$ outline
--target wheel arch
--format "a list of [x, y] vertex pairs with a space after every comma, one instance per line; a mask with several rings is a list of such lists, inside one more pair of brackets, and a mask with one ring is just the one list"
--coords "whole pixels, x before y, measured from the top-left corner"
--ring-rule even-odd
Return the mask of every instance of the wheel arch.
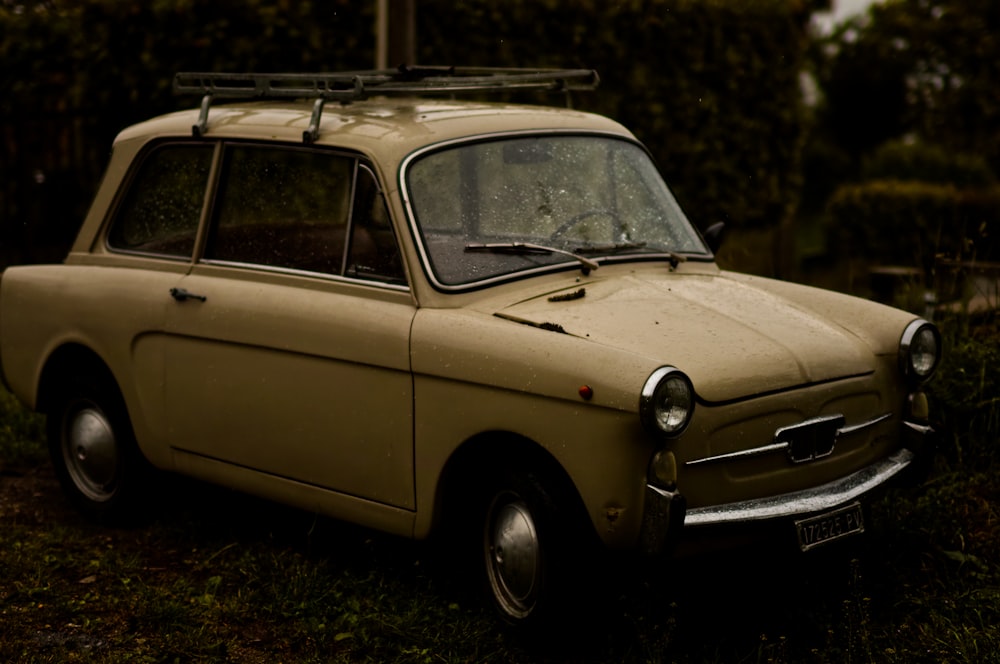
[[38, 383], [38, 409], [47, 414], [46, 437], [56, 476], [71, 502], [84, 514], [98, 522], [114, 525], [127, 525], [143, 518], [156, 480], [155, 469], [138, 446], [122, 390], [108, 364], [93, 350], [82, 344], [68, 343], [56, 349], [45, 361]]
[[69, 377], [76, 375], [90, 374], [108, 382], [120, 393], [121, 389], [108, 364], [101, 356], [92, 349], [80, 343], [70, 342], [57, 347], [45, 361], [40, 375], [36, 392], [37, 411], [48, 414], [56, 405], [61, 392], [61, 387]]
[[447, 530], [466, 519], [475, 503], [473, 499], [490, 480], [506, 473], [523, 472], [537, 475], [568, 502], [566, 507], [587, 531], [597, 537], [596, 529], [588, 514], [583, 500], [574, 482], [557, 458], [537, 442], [518, 434], [506, 431], [491, 431], [478, 434], [467, 440], [452, 453], [442, 470], [436, 491], [432, 532]]
[[[558, 458], [534, 440], [510, 432], [496, 431], [473, 436], [454, 452], [445, 465], [437, 491], [433, 531], [450, 568], [484, 589], [488, 600], [504, 621], [526, 630], [548, 630], [576, 623], [575, 618], [586, 611], [594, 597], [580, 591], [598, 586], [577, 583], [601, 560], [602, 545], [595, 525], [589, 517], [582, 497]], [[498, 501], [513, 499], [521, 516], [498, 528]], [[527, 531], [514, 525], [523, 521], [531, 524]], [[520, 537], [530, 532], [531, 546]], [[521, 561], [508, 565], [505, 560]]]

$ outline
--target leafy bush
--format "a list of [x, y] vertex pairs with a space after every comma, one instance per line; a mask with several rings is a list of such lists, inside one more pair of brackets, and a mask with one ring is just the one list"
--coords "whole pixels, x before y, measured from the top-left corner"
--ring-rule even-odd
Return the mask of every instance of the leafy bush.
[[904, 265], [922, 268], [928, 287], [932, 284], [938, 257], [967, 261], [974, 260], [1000, 261], [1000, 188], [980, 190], [961, 190], [953, 185], [893, 180], [873, 180], [862, 184], [840, 187], [828, 205], [830, 241], [846, 256], [855, 248], [860, 250], [874, 263]]
[[[690, 0], [608, 3], [597, 0], [515, 0], [499, 3], [489, 0], [421, 0], [417, 9], [418, 62], [429, 64], [494, 66], [563, 66], [596, 68], [604, 78], [599, 93], [574, 98], [574, 104], [622, 120], [649, 146], [692, 219], [702, 227], [722, 219], [734, 226], [771, 227], [791, 214], [801, 186], [800, 156], [807, 113], [799, 93], [811, 10], [822, 2]], [[111, 138], [128, 124], [178, 108], [195, 106], [197, 98], [175, 99], [170, 88], [176, 71], [338, 71], [370, 68], [375, 60], [375, 4], [340, 0], [295, 3], [284, 0], [186, 0], [126, 3], [115, 0], [51, 0], [0, 5], [0, 84], [7, 94], [0, 98], [0, 126], [6, 126], [6, 158], [0, 161], [0, 260], [50, 260], [45, 245], [67, 246], [99, 177]]]
[[861, 174], [863, 180], [899, 180], [946, 184], [952, 184], [961, 189], [979, 189], [989, 187], [997, 182], [983, 156], [955, 153], [947, 150], [942, 146], [910, 141], [891, 141], [882, 145], [863, 161]]
[[941, 322], [945, 344], [942, 366], [930, 386], [936, 409], [941, 415], [943, 428], [947, 433], [945, 451], [953, 464], [965, 469], [983, 469], [1000, 460], [1000, 450], [997, 443], [1000, 438], [1000, 374], [996, 369], [1000, 364], [1000, 323], [996, 320], [970, 325], [960, 317]]
[[42, 416], [29, 412], [9, 393], [0, 387], [0, 460], [5, 465], [18, 465], [37, 462], [45, 457], [45, 449], [41, 442], [43, 438], [44, 420]]
[[477, 65], [589, 67], [597, 69], [603, 79], [598, 94], [574, 97], [575, 106], [605, 114], [624, 123], [651, 149], [666, 178], [695, 224], [704, 227], [723, 219], [732, 227], [774, 227], [795, 208], [801, 186], [801, 154], [808, 114], [801, 99], [800, 74], [804, 66], [810, 11], [818, 4], [772, 0], [660, 0], [607, 3], [600, 0], [522, 0], [498, 3], [493, 0], [421, 1], [419, 11], [420, 61]]

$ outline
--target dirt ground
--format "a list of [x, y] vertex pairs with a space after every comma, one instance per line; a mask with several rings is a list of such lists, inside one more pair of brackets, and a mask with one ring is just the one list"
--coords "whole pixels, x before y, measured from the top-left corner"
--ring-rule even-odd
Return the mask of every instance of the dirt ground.
[[56, 519], [63, 520], [71, 517], [73, 510], [63, 496], [51, 466], [44, 463], [37, 466], [0, 470], [0, 523], [43, 524]]

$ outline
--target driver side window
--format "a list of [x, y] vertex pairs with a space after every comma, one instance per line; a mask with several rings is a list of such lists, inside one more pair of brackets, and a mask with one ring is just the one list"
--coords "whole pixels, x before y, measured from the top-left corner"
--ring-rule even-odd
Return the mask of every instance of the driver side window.
[[384, 199], [374, 174], [355, 157], [330, 151], [290, 146], [232, 144], [225, 148], [213, 225], [205, 255], [208, 260], [249, 266], [254, 265], [405, 284], [403, 265]]

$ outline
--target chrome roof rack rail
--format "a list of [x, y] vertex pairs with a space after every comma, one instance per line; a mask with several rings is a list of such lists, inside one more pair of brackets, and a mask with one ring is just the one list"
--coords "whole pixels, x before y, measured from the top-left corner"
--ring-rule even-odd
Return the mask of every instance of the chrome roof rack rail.
[[324, 103], [329, 100], [347, 104], [371, 96], [482, 93], [499, 93], [517, 90], [536, 90], [568, 93], [575, 90], [594, 90], [600, 81], [596, 71], [587, 69], [547, 69], [402, 66], [394, 70], [371, 70], [335, 73], [203, 73], [183, 72], [175, 75], [173, 87], [175, 94], [203, 94], [198, 121], [192, 128], [193, 136], [200, 137], [207, 132], [209, 108], [214, 99], [315, 99], [309, 127], [303, 134], [303, 141], [309, 143], [316, 141]]

